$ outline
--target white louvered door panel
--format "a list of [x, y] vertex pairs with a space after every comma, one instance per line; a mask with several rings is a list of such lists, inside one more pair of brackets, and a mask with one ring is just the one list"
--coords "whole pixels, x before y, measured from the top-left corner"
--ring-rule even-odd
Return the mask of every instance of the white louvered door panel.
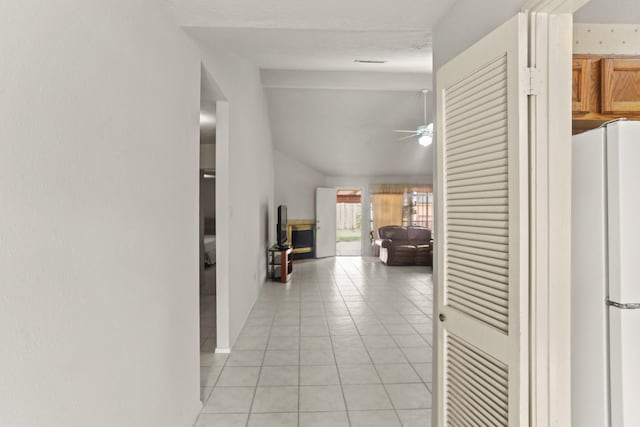
[[438, 112], [436, 214], [437, 309], [440, 320], [437, 327], [438, 399], [437, 415], [439, 426], [525, 426], [528, 422], [528, 163], [528, 141], [527, 20], [525, 14], [519, 14], [441, 68], [437, 74]]

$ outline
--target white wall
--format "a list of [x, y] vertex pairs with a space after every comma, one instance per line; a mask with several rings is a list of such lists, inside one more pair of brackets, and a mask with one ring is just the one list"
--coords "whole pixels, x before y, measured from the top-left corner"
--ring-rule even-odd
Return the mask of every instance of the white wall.
[[[352, 90], [318, 89], [295, 89], [269, 88], [267, 92], [274, 145], [280, 151], [327, 175], [342, 176], [364, 176], [376, 174], [389, 175], [431, 173], [430, 167], [431, 159], [429, 151], [410, 141], [397, 141], [403, 136], [393, 132], [394, 129], [414, 129], [424, 123], [424, 95], [419, 91]], [[427, 109], [427, 119], [432, 118], [432, 110]]]
[[640, 23], [640, 3], [636, 0], [591, 0], [574, 14], [574, 21], [582, 23], [601, 23], [636, 24]]
[[[225, 51], [218, 46], [203, 45], [203, 63], [206, 70], [212, 76], [228, 103], [228, 169], [216, 165], [216, 180], [219, 185], [229, 184], [229, 204], [225, 207], [216, 200], [216, 210], [218, 242], [225, 239], [225, 233], [221, 233], [220, 227], [226, 228], [229, 237], [228, 246], [218, 250], [218, 262], [223, 254], [219, 251], [224, 251], [229, 262], [228, 271], [223, 273], [223, 277], [218, 276], [218, 299], [226, 298], [228, 290], [228, 313], [222, 314], [228, 321], [228, 335], [218, 328], [218, 350], [225, 351], [233, 345], [251, 309], [266, 278], [266, 252], [275, 232], [273, 192], [274, 188], [274, 170], [273, 149], [265, 95], [258, 68], [249, 61]], [[219, 147], [225, 142], [219, 133], [216, 138], [217, 158]], [[223, 115], [218, 108], [218, 131], [222, 126]], [[227, 286], [227, 290], [221, 290], [219, 286]], [[217, 321], [221, 322], [221, 311]], [[228, 180], [221, 175], [228, 174]]]
[[[574, 22], [573, 29], [573, 44], [572, 48], [573, 54], [625, 55], [636, 55], [640, 54], [640, 24], [606, 24], [580, 23]], [[640, 10], [640, 3], [638, 6]]]
[[315, 188], [326, 186], [326, 178], [323, 174], [280, 151], [274, 149], [275, 175], [274, 189], [276, 206], [282, 204], [287, 205], [288, 214], [288, 218], [293, 219], [315, 219]]
[[493, 0], [489, 3], [475, 0], [457, 0], [447, 13], [441, 19], [436, 26], [433, 33], [434, 79], [436, 70], [484, 36], [520, 11], [526, 0]]
[[198, 300], [198, 128], [200, 63], [196, 50], [157, 3], [150, 0], [58, 0], [54, 2], [26, 0], [0, 3], [0, 109], [0, 364], [0, 425], [17, 427], [54, 426], [154, 426], [179, 427], [191, 425], [199, 409]]

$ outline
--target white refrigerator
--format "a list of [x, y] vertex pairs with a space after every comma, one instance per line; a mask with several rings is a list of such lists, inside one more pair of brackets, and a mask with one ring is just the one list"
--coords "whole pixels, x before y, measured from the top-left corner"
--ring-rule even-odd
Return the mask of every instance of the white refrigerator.
[[640, 122], [618, 121], [573, 137], [572, 254], [572, 422], [575, 427], [640, 427]]

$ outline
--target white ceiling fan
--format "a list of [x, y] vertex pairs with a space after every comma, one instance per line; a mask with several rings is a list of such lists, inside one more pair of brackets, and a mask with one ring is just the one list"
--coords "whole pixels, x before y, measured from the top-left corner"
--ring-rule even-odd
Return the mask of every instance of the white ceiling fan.
[[430, 91], [427, 89], [422, 90], [423, 95], [424, 107], [424, 125], [418, 126], [416, 130], [394, 130], [394, 132], [401, 133], [408, 133], [412, 134], [399, 139], [400, 140], [411, 138], [418, 137], [418, 143], [423, 146], [428, 146], [432, 143], [433, 135], [433, 123], [427, 123], [427, 93]]

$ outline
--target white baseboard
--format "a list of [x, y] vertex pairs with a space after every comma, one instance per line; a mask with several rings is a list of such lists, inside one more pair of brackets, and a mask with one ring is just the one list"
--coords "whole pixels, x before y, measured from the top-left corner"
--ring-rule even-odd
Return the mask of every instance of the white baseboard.
[[215, 352], [217, 354], [228, 354], [232, 351], [231, 350], [230, 348], [222, 348], [216, 347]]

